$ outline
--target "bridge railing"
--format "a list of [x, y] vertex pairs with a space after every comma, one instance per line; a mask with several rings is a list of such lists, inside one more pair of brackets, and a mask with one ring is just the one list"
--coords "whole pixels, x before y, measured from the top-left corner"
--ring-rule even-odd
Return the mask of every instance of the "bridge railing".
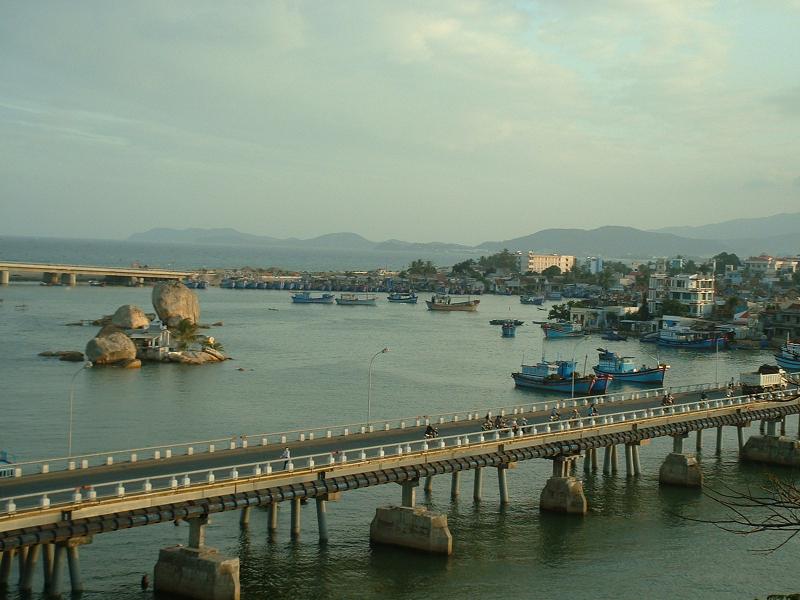
[[745, 395], [666, 406], [657, 406], [588, 417], [569, 418], [556, 421], [526, 425], [515, 430], [510, 428], [466, 433], [429, 439], [425, 438], [389, 444], [372, 445], [346, 450], [329, 451], [284, 459], [261, 460], [222, 467], [190, 470], [177, 470], [171, 473], [153, 476], [124, 479], [96, 485], [54, 489], [0, 499], [0, 516], [58, 507], [74, 507], [83, 503], [114, 498], [132, 497], [157, 492], [185, 490], [225, 481], [231, 482], [245, 478], [330, 470], [336, 466], [423, 453], [451, 448], [466, 447], [517, 438], [534, 438], [572, 430], [576, 431], [628, 422], [638, 425], [647, 420], [664, 416], [694, 413], [731, 406], [751, 404], [765, 399], [751, 395]]
[[122, 463], [134, 463], [141, 460], [165, 460], [180, 456], [186, 456], [274, 444], [283, 444], [318, 439], [411, 428], [430, 425], [482, 419], [484, 415], [514, 416], [525, 413], [546, 412], [552, 408], [561, 409], [586, 407], [591, 404], [604, 405], [651, 398], [655, 399], [667, 393], [682, 394], [725, 389], [727, 385], [716, 383], [703, 383], [571, 398], [539, 401], [511, 405], [419, 416], [388, 419], [377, 419], [369, 423], [364, 422], [243, 435], [117, 450], [113, 450], [17, 462], [13, 465], [15, 477], [61, 470], [76, 470]]

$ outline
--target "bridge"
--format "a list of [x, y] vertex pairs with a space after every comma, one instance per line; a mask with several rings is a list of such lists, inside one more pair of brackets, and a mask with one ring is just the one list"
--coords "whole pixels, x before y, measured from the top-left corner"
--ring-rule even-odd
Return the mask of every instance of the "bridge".
[[[155, 589], [200, 599], [229, 600], [239, 598], [238, 559], [226, 559], [205, 544], [205, 532], [210, 514], [240, 510], [240, 523], [246, 527], [253, 506], [268, 508], [270, 533], [276, 530], [279, 505], [290, 504], [292, 537], [300, 536], [302, 505], [314, 499], [320, 542], [328, 541], [327, 504], [350, 490], [392, 483], [401, 486], [399, 506], [378, 507], [369, 531], [371, 541], [449, 555], [453, 546], [445, 515], [437, 515], [415, 505], [416, 489], [422, 483], [430, 493], [432, 477], [450, 475], [452, 498], [459, 497], [462, 472], [473, 471], [473, 500], [480, 502], [486, 468], [496, 471], [501, 504], [509, 503], [507, 472], [523, 460], [544, 459], [552, 461], [552, 475], [540, 495], [540, 509], [583, 515], [589, 507], [575, 465], [581, 457], [584, 471], [598, 470], [598, 450], [603, 449], [603, 473], [617, 473], [617, 447], [623, 447], [625, 475], [640, 476], [639, 448], [656, 437], [672, 436], [673, 446], [658, 474], [664, 485], [702, 486], [702, 471], [694, 455], [684, 451], [684, 439], [694, 432], [698, 451], [706, 428], [716, 431], [716, 452], [720, 453], [724, 427], [735, 429], [742, 458], [770, 463], [800, 464], [800, 452], [795, 441], [784, 437], [786, 416], [800, 413], [800, 389], [793, 387], [777, 394], [737, 395], [715, 384], [678, 387], [674, 406], [661, 406], [664, 389], [477, 410], [424, 417], [226, 438], [15, 463], [12, 477], [0, 481], [0, 586], [9, 584], [14, 563], [18, 564], [18, 586], [29, 593], [40, 556], [46, 594], [55, 597], [62, 593], [64, 566], [68, 564], [72, 591], [83, 590], [77, 548], [100, 533], [181, 520], [190, 524], [188, 545], [162, 549], [155, 569]], [[517, 425], [486, 431], [480, 426], [486, 413], [515, 420]], [[743, 430], [754, 421], [761, 421], [761, 433], [745, 442]], [[423, 430], [428, 423], [438, 425], [439, 437], [426, 440]], [[594, 403], [600, 414], [589, 416], [586, 409]], [[554, 407], [562, 414], [556, 421], [549, 418]], [[280, 456], [287, 447], [291, 456]]]
[[42, 273], [42, 281], [49, 285], [63, 284], [72, 286], [76, 285], [78, 275], [97, 277], [113, 277], [126, 278], [132, 284], [142, 283], [146, 280], [158, 280], [181, 279], [191, 276], [192, 272], [143, 267], [134, 268], [76, 265], [44, 263], [0, 262], [0, 285], [9, 285], [11, 273]]

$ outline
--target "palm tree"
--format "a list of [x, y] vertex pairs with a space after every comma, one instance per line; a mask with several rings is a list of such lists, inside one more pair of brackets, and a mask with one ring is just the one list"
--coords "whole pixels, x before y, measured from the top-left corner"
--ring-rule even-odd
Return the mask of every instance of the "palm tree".
[[173, 338], [176, 343], [177, 350], [186, 350], [196, 340], [198, 328], [197, 324], [188, 319], [182, 319], [173, 332]]

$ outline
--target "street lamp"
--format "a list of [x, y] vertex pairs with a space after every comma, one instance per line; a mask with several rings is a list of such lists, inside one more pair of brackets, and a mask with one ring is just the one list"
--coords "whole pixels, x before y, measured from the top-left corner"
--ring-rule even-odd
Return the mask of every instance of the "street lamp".
[[372, 369], [374, 361], [379, 355], [387, 353], [389, 350], [388, 346], [384, 348], [374, 354], [371, 358], [369, 363], [368, 378], [368, 407], [367, 426], [369, 427], [371, 420], [371, 400], [372, 378]]
[[75, 380], [78, 375], [85, 370], [92, 367], [92, 362], [86, 361], [79, 370], [74, 373], [71, 379], [69, 391], [69, 414], [68, 437], [68, 457], [72, 457], [72, 443], [73, 421], [73, 411], [74, 389]]

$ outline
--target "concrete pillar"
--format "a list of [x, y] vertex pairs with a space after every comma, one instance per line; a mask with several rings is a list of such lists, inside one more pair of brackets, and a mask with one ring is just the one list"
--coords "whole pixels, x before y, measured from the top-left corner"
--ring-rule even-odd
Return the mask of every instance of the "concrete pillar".
[[428, 495], [432, 493], [432, 484], [433, 476], [427, 476], [425, 479], [424, 490], [424, 494]]
[[49, 591], [52, 580], [54, 563], [55, 547], [52, 543], [43, 544], [43, 563], [42, 561], [43, 571], [44, 587], [45, 591]]
[[241, 528], [247, 528], [249, 524], [250, 519], [251, 507], [247, 506], [242, 509], [240, 513], [240, 518], [239, 522]]
[[438, 515], [430, 512], [421, 507], [388, 506], [378, 508], [370, 526], [370, 538], [373, 543], [385, 544], [407, 548], [429, 553], [450, 555], [452, 551], [452, 536], [449, 530], [446, 515]]
[[586, 474], [591, 473], [591, 464], [592, 454], [595, 450], [590, 448], [585, 451], [583, 463], [583, 469]]
[[687, 487], [702, 487], [703, 476], [698, 463], [694, 456], [686, 455], [673, 452], [667, 456], [659, 471], [659, 481], [663, 484]]
[[699, 452], [702, 450], [702, 436], [703, 430], [699, 428], [696, 432], [696, 451]]
[[638, 477], [641, 475], [641, 467], [639, 451], [640, 449], [640, 444], [632, 444], [631, 447], [634, 471], [634, 475]]
[[569, 476], [570, 466], [574, 459], [559, 457], [553, 460], [553, 476], [549, 478], [540, 496], [540, 509], [545, 511], [562, 512], [570, 514], [585, 514], [588, 510], [588, 505], [583, 490], [582, 482], [574, 477]]
[[76, 274], [72, 273], [62, 273], [61, 276], [61, 281], [62, 285], [67, 285], [72, 287], [76, 286], [77, 282], [77, 278]]
[[744, 446], [743, 433], [743, 426], [739, 425], [738, 427], [737, 425], [737, 438], [739, 451], [741, 452]]
[[776, 437], [777, 427], [777, 423], [775, 420], [771, 420], [767, 422], [767, 431], [766, 435], [772, 437]]
[[751, 436], [740, 452], [741, 459], [769, 464], [775, 464], [796, 467], [800, 466], [800, 444], [793, 440], [783, 437], [766, 435], [768, 436]]
[[785, 437], [786, 433], [786, 417], [783, 417], [780, 422], [780, 435]]
[[327, 501], [321, 497], [316, 497], [316, 507], [319, 537], [320, 543], [327, 543], [329, 539], [327, 523]]
[[24, 592], [28, 592], [32, 591], [33, 585], [33, 580], [36, 566], [42, 547], [39, 543], [30, 547], [22, 576], [20, 582], [20, 590]]
[[604, 448], [603, 465], [603, 473], [607, 475], [611, 473], [611, 454], [612, 446], [607, 446]]
[[292, 538], [299, 538], [301, 529], [301, 498], [294, 498], [290, 501], [291, 511], [290, 533]]
[[765, 435], [766, 424], [766, 420], [761, 420], [759, 424], [759, 434], [763, 436], [764, 435]]
[[10, 271], [6, 270], [0, 270], [0, 285], [8, 285], [10, 281]]
[[29, 551], [29, 547], [24, 546], [17, 549], [18, 569], [18, 584], [22, 583], [25, 567]]
[[67, 543], [67, 556], [72, 592], [79, 593], [84, 590], [83, 583], [81, 578], [79, 558], [78, 547], [79, 546]]
[[598, 466], [597, 449], [592, 447], [591, 452], [591, 465], [592, 471], [596, 471], [598, 470]]
[[483, 468], [475, 468], [474, 471], [473, 494], [473, 498], [475, 502], [480, 502], [482, 498], [482, 488]]
[[500, 499], [500, 504], [505, 505], [509, 504], [507, 482], [506, 473], [507, 469], [507, 465], [501, 465], [497, 467], [498, 476], [498, 480]]
[[67, 549], [65, 545], [61, 543], [54, 544], [54, 556], [52, 566], [51, 580], [48, 591], [49, 596], [58, 597], [62, 594], [62, 584], [64, 565], [66, 558]]
[[0, 585], [5, 585], [9, 582], [13, 563], [16, 553], [16, 549], [10, 549], [2, 552], [2, 559], [0, 562]]
[[60, 274], [51, 272], [44, 272], [42, 278], [43, 282], [48, 285], [57, 285], [60, 281]]
[[673, 436], [673, 453], [678, 454], [682, 454], [683, 450], [683, 439], [687, 434], [679, 434]]
[[460, 491], [460, 479], [461, 471], [455, 471], [452, 473], [451, 486], [451, 500], [456, 500], [459, 495]]
[[409, 480], [401, 483], [402, 491], [401, 505], [405, 507], [414, 507], [416, 499], [416, 489], [419, 485], [419, 480]]
[[158, 596], [189, 598], [196, 600], [240, 600], [240, 587], [239, 576], [240, 566], [238, 558], [228, 559], [221, 556], [218, 551], [207, 547], [198, 549], [177, 546], [161, 549], [154, 571], [154, 590]]
[[279, 504], [276, 502], [272, 502], [269, 506], [269, 511], [268, 530], [272, 535], [277, 531], [278, 527], [278, 516]]
[[187, 520], [190, 526], [188, 547], [198, 549], [203, 548], [205, 545], [206, 529], [209, 519], [207, 515], [196, 517]]
[[611, 471], [613, 475], [618, 471], [617, 454], [617, 446], [612, 444], [611, 449]]
[[632, 446], [631, 444], [625, 444], [626, 468], [626, 477], [634, 477], [634, 466]]
[[723, 427], [718, 427], [716, 433], [716, 448], [715, 452], [717, 456], [721, 455], [722, 447], [723, 431]]

